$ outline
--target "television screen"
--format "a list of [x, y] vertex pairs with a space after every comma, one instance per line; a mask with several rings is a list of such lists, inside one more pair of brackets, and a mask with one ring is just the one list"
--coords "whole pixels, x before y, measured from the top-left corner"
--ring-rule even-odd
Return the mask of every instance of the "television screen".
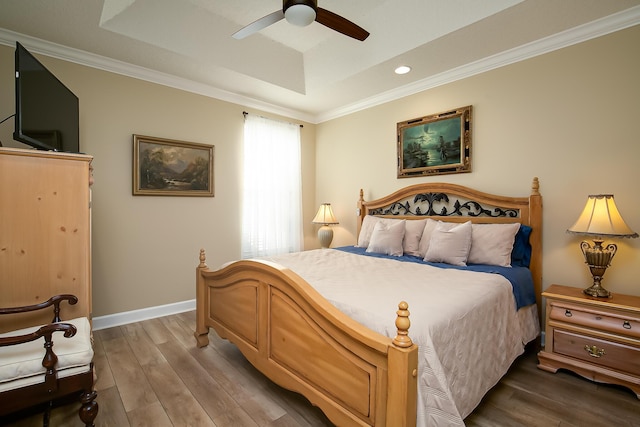
[[16, 81], [16, 110], [14, 139], [38, 149], [71, 152], [79, 152], [79, 99], [19, 43], [16, 43], [15, 61]]

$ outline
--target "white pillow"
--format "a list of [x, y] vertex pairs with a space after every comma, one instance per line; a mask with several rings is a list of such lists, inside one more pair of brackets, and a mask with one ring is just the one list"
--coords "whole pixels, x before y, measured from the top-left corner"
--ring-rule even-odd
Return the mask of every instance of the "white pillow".
[[520, 227], [518, 222], [513, 224], [472, 224], [472, 240], [471, 247], [468, 258], [468, 263], [481, 264], [485, 264], [509, 267], [511, 266], [511, 255], [516, 235]]
[[364, 248], [368, 247], [371, 236], [373, 232], [373, 228], [380, 218], [370, 215], [366, 215], [362, 223], [357, 245], [359, 247], [364, 247]]
[[403, 244], [403, 250], [406, 254], [424, 257], [424, 253], [420, 253], [419, 249], [419, 245], [423, 230], [427, 220], [412, 220], [406, 221], [402, 219], [390, 218], [382, 218], [370, 215], [366, 215], [363, 221], [358, 239], [357, 246], [367, 248], [370, 242], [374, 227], [379, 222], [389, 226], [401, 222], [405, 222], [405, 240]]
[[[418, 254], [416, 254], [422, 258], [425, 257], [429, 246], [432, 234], [436, 227], [440, 221], [435, 220], [428, 218], [421, 237], [419, 244]], [[451, 223], [451, 227], [455, 226], [455, 223]]]
[[462, 224], [455, 225], [450, 229], [450, 224], [439, 222], [432, 234], [429, 247], [425, 256], [424, 261], [433, 262], [441, 262], [465, 267], [471, 246], [472, 228], [470, 221]]
[[424, 254], [420, 255], [420, 242], [426, 225], [428, 221], [427, 219], [421, 220], [405, 220], [405, 232], [403, 245], [404, 255], [410, 255], [424, 257]]
[[378, 221], [374, 227], [370, 242], [366, 250], [368, 252], [381, 253], [394, 256], [403, 256], [403, 240], [405, 232], [405, 220], [396, 220], [398, 221], [390, 225], [386, 224], [382, 221]]

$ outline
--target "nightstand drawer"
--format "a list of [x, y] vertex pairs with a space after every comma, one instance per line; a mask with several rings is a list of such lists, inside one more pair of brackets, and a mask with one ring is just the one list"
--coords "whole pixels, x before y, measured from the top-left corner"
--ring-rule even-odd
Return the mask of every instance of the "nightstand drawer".
[[619, 334], [630, 337], [640, 338], [640, 319], [633, 317], [627, 317], [623, 314], [616, 314], [569, 303], [551, 301], [551, 311], [548, 317], [552, 320], [600, 330]]
[[623, 371], [635, 375], [640, 375], [640, 349], [631, 347], [616, 343], [555, 329], [554, 331], [553, 352], [562, 354], [595, 364]]

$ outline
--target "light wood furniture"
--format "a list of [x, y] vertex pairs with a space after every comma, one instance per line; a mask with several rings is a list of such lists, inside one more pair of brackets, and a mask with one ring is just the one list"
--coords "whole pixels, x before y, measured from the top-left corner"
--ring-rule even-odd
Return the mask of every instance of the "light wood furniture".
[[[200, 264], [196, 270], [196, 290], [197, 308], [195, 336], [199, 347], [207, 346], [209, 328], [213, 327], [219, 336], [233, 342], [253, 365], [276, 383], [303, 395], [322, 410], [337, 426], [415, 426], [417, 398], [417, 348], [408, 336], [409, 322], [402, 303], [398, 311], [398, 337], [392, 339], [365, 328], [338, 310], [297, 274], [276, 264], [264, 261], [244, 260], [232, 263], [214, 272], [207, 267], [204, 250], [200, 250]], [[405, 206], [408, 199], [413, 204], [417, 196], [430, 194], [440, 201], [444, 195], [451, 201], [461, 201], [460, 213], [454, 213], [445, 220], [502, 223], [523, 223], [532, 227], [532, 272], [538, 290], [540, 286], [542, 202], [535, 177], [530, 196], [520, 198], [495, 196], [453, 184], [427, 183], [410, 186], [387, 197], [369, 202], [360, 197], [358, 204], [360, 222], [368, 214], [410, 219], [443, 219], [440, 211], [420, 210], [420, 216], [394, 215], [394, 207], [398, 204]], [[477, 203], [493, 207], [479, 212]]]
[[[90, 165], [92, 157], [88, 155], [8, 148], [0, 148], [0, 306], [9, 307], [33, 305], [46, 301], [51, 295], [72, 294], [77, 296], [78, 302], [65, 313], [69, 318], [84, 317], [91, 319], [91, 280]], [[33, 312], [19, 314], [2, 321], [0, 332], [18, 329], [27, 326], [44, 324], [51, 320], [49, 314]]]
[[540, 369], [555, 373], [559, 368], [567, 369], [593, 381], [616, 384], [628, 387], [640, 398], [640, 297], [623, 295], [614, 293], [611, 298], [596, 298], [585, 295], [581, 289], [553, 284], [542, 294], [546, 299], [545, 348], [538, 355]]

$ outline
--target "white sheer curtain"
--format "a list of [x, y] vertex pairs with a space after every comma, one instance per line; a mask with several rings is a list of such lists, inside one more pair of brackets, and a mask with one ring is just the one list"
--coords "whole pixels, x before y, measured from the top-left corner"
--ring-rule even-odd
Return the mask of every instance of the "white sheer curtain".
[[248, 258], [300, 251], [302, 238], [301, 165], [300, 138], [300, 126], [249, 114], [245, 116], [244, 133], [243, 195], [242, 214], [242, 258]]

